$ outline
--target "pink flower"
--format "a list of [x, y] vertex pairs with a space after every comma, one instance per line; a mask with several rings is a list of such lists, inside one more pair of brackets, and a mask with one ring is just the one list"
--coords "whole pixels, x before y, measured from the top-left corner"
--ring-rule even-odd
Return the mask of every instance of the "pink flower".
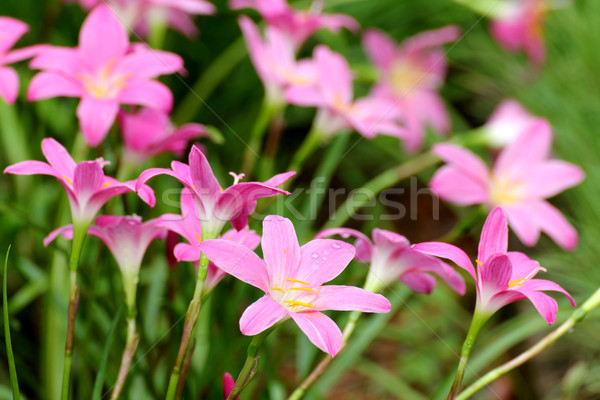
[[448, 244], [431, 242], [418, 244], [414, 246], [417, 250], [439, 257], [450, 259], [468, 272], [476, 282], [477, 297], [476, 310], [489, 317], [499, 309], [513, 302], [524, 299], [529, 299], [540, 314], [550, 324], [554, 323], [558, 309], [557, 302], [542, 291], [557, 291], [565, 294], [575, 308], [575, 303], [571, 296], [561, 287], [556, 283], [546, 280], [532, 278], [540, 271], [546, 271], [539, 263], [519, 252], [508, 252], [508, 230], [506, 216], [501, 208], [495, 208], [488, 217], [483, 228], [479, 245], [476, 271], [468, 256], [461, 250]]
[[[235, 386], [235, 381], [231, 375], [232, 374], [226, 373], [225, 373], [223, 377], [223, 378], [224, 400], [228, 400], [227, 399], [229, 395], [233, 390]], [[236, 400], [237, 400], [241, 398], [237, 397]]]
[[136, 165], [142, 164], [146, 160], [166, 152], [171, 152], [181, 157], [191, 139], [204, 136], [206, 131], [203, 125], [194, 123], [186, 124], [177, 129], [173, 126], [167, 114], [150, 108], [144, 108], [136, 112], [130, 113], [123, 111], [119, 114], [119, 122], [123, 138], [124, 150], [124, 159]]
[[280, 104], [285, 102], [283, 90], [290, 85], [298, 85], [302, 86], [312, 84], [317, 78], [313, 63], [306, 60], [295, 61], [293, 44], [280, 30], [270, 27], [265, 28], [265, 35], [264, 40], [256, 25], [247, 17], [240, 17], [239, 23], [248, 48], [250, 57], [258, 75], [265, 88], [265, 94], [269, 102], [273, 104]]
[[[184, 188], [181, 194], [181, 215], [171, 214], [165, 214], [160, 217], [161, 222], [161, 226], [176, 233], [188, 241], [188, 243], [179, 243], [174, 248], [174, 255], [178, 261], [191, 261], [195, 263], [196, 269], [201, 256], [201, 251], [198, 245], [202, 242], [202, 226], [200, 217], [193, 197], [189, 190]], [[260, 242], [260, 236], [246, 227], [238, 231], [233, 228], [221, 235], [220, 239], [232, 240], [241, 244], [252, 250], [256, 249]], [[208, 273], [203, 288], [204, 292], [209, 292], [225, 277], [226, 273], [222, 270], [218, 268], [211, 262], [208, 267]]]
[[312, 85], [298, 86], [300, 85], [291, 86], [285, 91], [288, 102], [301, 106], [312, 106], [320, 108], [317, 119], [318, 130], [324, 135], [332, 135], [344, 129], [351, 128], [368, 138], [372, 138], [378, 133], [386, 134], [403, 138], [407, 131], [394, 120], [393, 103], [382, 98], [373, 96], [365, 97], [357, 100], [353, 100], [353, 78], [347, 60], [341, 55], [322, 45], [315, 49], [313, 58], [318, 77]]
[[490, 209], [499, 205], [505, 210], [511, 227], [519, 238], [525, 245], [532, 246], [537, 242], [541, 231], [545, 232], [558, 244], [567, 249], [575, 249], [578, 239], [577, 232], [558, 210], [545, 200], [581, 182], [585, 174], [578, 166], [559, 160], [549, 159], [552, 137], [551, 127], [545, 120], [541, 120], [527, 131], [523, 133], [500, 153], [491, 171], [481, 159], [466, 149], [450, 144], [441, 144], [434, 146], [433, 151], [448, 164], [437, 171], [430, 182], [431, 189], [443, 200], [463, 206], [478, 204], [486, 204]]
[[545, 49], [543, 35], [543, 22], [547, 9], [546, 0], [520, 0], [509, 2], [502, 12], [500, 16], [491, 23], [491, 32], [497, 41], [508, 50], [512, 52], [516, 52], [523, 49], [527, 54], [532, 62], [539, 64], [543, 63], [545, 56]]
[[506, 100], [500, 103], [483, 127], [484, 136], [492, 147], [501, 148], [513, 142], [521, 134], [532, 129], [539, 121], [543, 121], [543, 118], [535, 116], [530, 113], [520, 104], [514, 100]]
[[345, 238], [355, 237], [356, 256], [357, 260], [371, 263], [365, 289], [374, 292], [380, 291], [398, 278], [415, 292], [431, 293], [435, 287], [436, 281], [432, 274], [437, 275], [448, 283], [452, 289], [462, 295], [465, 293], [465, 283], [462, 277], [449, 265], [435, 258], [416, 250], [405, 237], [393, 232], [376, 228], [372, 233], [373, 241], [359, 231], [347, 228], [332, 228], [320, 232], [315, 238], [321, 238], [333, 235], [339, 235]]
[[[103, 167], [108, 163], [101, 158], [94, 161], [83, 161], [76, 164], [65, 148], [52, 138], [45, 138], [42, 142], [42, 151], [48, 162], [32, 161], [24, 161], [7, 167], [3, 172], [19, 175], [27, 175], [40, 174], [54, 176], [64, 187], [68, 196], [71, 207], [72, 219], [75, 224], [90, 224], [103, 205], [111, 198], [120, 194], [136, 190], [136, 180], [120, 182], [103, 174]], [[146, 185], [138, 185], [138, 194], [142, 200], [152, 206], [156, 203], [153, 190]]]
[[383, 32], [373, 29], [366, 32], [363, 41], [365, 50], [380, 72], [380, 80], [374, 91], [376, 95], [389, 99], [395, 106], [389, 112], [397, 116], [405, 125], [408, 131], [405, 144], [407, 149], [411, 151], [419, 149], [422, 145], [426, 127], [430, 126], [440, 133], [447, 133], [450, 129], [450, 122], [444, 102], [438, 92], [444, 81], [447, 67], [445, 53], [441, 45], [458, 39], [460, 32], [456, 26], [448, 26], [440, 29], [423, 32], [406, 40], [399, 46]]
[[27, 59], [35, 55], [41, 48], [40, 46], [33, 46], [10, 51], [15, 44], [28, 30], [28, 25], [19, 20], [9, 17], [0, 17], [0, 97], [4, 99], [7, 103], [13, 104], [17, 98], [19, 86], [19, 78], [16, 71], [12, 68], [6, 66], [6, 65]]
[[234, 227], [239, 231], [248, 225], [248, 215], [255, 211], [256, 199], [282, 194], [290, 194], [286, 190], [276, 188], [296, 173], [290, 172], [277, 175], [263, 183], [257, 182], [237, 182], [244, 176], [231, 173], [234, 177], [234, 184], [224, 190], [220, 186], [205, 156], [197, 146], [193, 146], [189, 156], [189, 166], [180, 162], [173, 161], [171, 165], [172, 169], [152, 168], [143, 172], [138, 179], [138, 187], [142, 187], [145, 182], [155, 176], [162, 174], [170, 175], [177, 179], [191, 192], [196, 204], [203, 229], [202, 233], [204, 238], [216, 238], [228, 220]]
[[39, 100], [60, 96], [81, 98], [77, 111], [81, 130], [88, 143], [94, 147], [102, 142], [116, 118], [120, 104], [141, 105], [167, 113], [171, 110], [173, 98], [170, 90], [163, 84], [152, 79], [160, 75], [173, 73], [182, 69], [183, 61], [178, 55], [150, 49], [142, 44], [130, 45], [125, 27], [106, 5], [99, 5], [87, 17], [81, 29], [79, 39], [79, 47], [74, 48], [58, 47], [47, 47], [31, 61], [31, 67], [43, 70], [32, 78], [28, 92], [28, 100]]
[[273, 27], [285, 34], [292, 41], [294, 49], [298, 49], [315, 31], [324, 28], [332, 31], [337, 32], [342, 28], [346, 28], [352, 31], [356, 31], [361, 28], [357, 21], [353, 18], [344, 14], [328, 14], [322, 13], [320, 8], [318, 9], [313, 7], [309, 10], [304, 11], [296, 10], [290, 7], [286, 0], [230, 0], [230, 7], [231, 9], [252, 8], [257, 10], [270, 27]]
[[384, 297], [356, 287], [332, 285], [322, 286], [323, 282], [328, 282], [338, 276], [353, 258], [355, 253], [353, 246], [341, 241], [326, 239], [312, 240], [300, 248], [292, 222], [288, 219], [274, 215], [265, 218], [263, 225], [262, 247], [264, 261], [248, 248], [231, 240], [208, 240], [199, 245], [204, 254], [219, 267], [229, 274], [264, 291], [265, 295], [246, 309], [240, 320], [240, 331], [246, 335], [255, 335], [269, 328], [281, 320], [292, 318], [313, 344], [334, 357], [342, 345], [342, 333], [334, 321], [319, 311], [326, 310], [339, 310], [343, 311], [356, 310], [366, 312], [389, 312], [391, 307], [389, 301]]

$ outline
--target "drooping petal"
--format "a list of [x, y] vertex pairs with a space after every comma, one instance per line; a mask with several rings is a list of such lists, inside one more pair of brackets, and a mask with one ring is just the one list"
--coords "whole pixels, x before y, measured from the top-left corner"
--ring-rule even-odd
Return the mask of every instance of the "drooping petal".
[[288, 278], [295, 278], [301, 255], [297, 237], [293, 224], [289, 219], [275, 215], [269, 215], [263, 220], [262, 248], [265, 261], [270, 279], [270, 282], [280, 282]]
[[24, 161], [9, 166], [5, 168], [4, 173], [8, 173], [18, 175], [33, 175], [38, 174], [49, 175], [57, 177], [61, 176], [53, 168], [44, 162], [32, 160]]
[[173, 103], [173, 96], [170, 90], [167, 86], [160, 82], [152, 80], [136, 80], [136, 81], [128, 83], [126, 87], [119, 93], [118, 98], [120, 102], [126, 104], [143, 106], [158, 110], [167, 113], [171, 111]]
[[408, 273], [401, 276], [400, 280], [412, 290], [419, 293], [423, 293], [430, 294], [436, 286], [436, 279], [428, 273], [418, 272]]
[[493, 210], [489, 214], [482, 229], [478, 250], [478, 258], [480, 262], [485, 264], [489, 257], [493, 256], [495, 254], [505, 254], [508, 249], [508, 228], [506, 216], [502, 208], [498, 207]]
[[161, 175], [168, 175], [172, 176], [181, 181], [180, 176], [173, 171], [169, 169], [161, 168], [151, 168], [146, 170], [141, 173], [137, 180], [136, 187], [136, 192], [141, 187], [150, 179], [156, 176]]
[[4, 99], [8, 104], [13, 104], [17, 98], [19, 86], [19, 78], [16, 71], [12, 68], [8, 67], [0, 67], [0, 97]]
[[249, 248], [243, 245], [230, 240], [216, 239], [204, 241], [198, 245], [208, 258], [211, 261], [221, 269], [233, 276], [266, 292], [269, 290], [269, 279], [265, 265], [261, 259]]
[[89, 145], [96, 146], [102, 142], [108, 133], [117, 116], [119, 108], [119, 103], [111, 100], [102, 100], [84, 96], [81, 100], [77, 109], [77, 115], [79, 120], [81, 131]]
[[318, 289], [318, 297], [313, 303], [316, 310], [329, 310], [350, 311], [357, 310], [363, 312], [385, 313], [389, 312], [391, 308], [391, 304], [384, 296], [370, 292], [364, 289], [351, 286], [331, 285], [326, 285]]
[[65, 239], [69, 240], [72, 239], [73, 235], [73, 226], [71, 225], [67, 225], [58, 228], [49, 233], [44, 239], [43, 242], [44, 246], [46, 247], [56, 238], [60, 235], [62, 235]]
[[329, 354], [333, 357], [339, 352], [342, 344], [342, 334], [339, 328], [332, 319], [319, 312], [307, 312], [305, 313], [290, 313], [290, 315], [313, 344], [323, 351]]
[[341, 273], [355, 256], [355, 251], [354, 246], [342, 241], [330, 239], [316, 239], [307, 243], [300, 248], [300, 263], [297, 270], [296, 279], [310, 283], [313, 286], [318, 286], [335, 278]]
[[244, 335], [253, 336], [264, 331], [280, 320], [285, 317], [288, 312], [284, 307], [273, 299], [270, 295], [266, 294], [247, 308], [242, 315], [240, 321], [240, 330]]
[[422, 242], [424, 243], [419, 243], [412, 246], [413, 249], [426, 254], [450, 260], [460, 267], [467, 271], [472, 276], [474, 280], [477, 280], [474, 268], [467, 254], [457, 247], [449, 244], [438, 242]]
[[551, 325], [555, 322], [557, 311], [558, 313], [558, 306], [557, 302], [553, 298], [546, 294], [538, 291], [532, 290], [524, 290], [519, 290], [519, 292], [526, 296], [532, 303], [536, 309], [545, 320]]
[[75, 161], [72, 158], [67, 150], [59, 142], [52, 138], [44, 138], [41, 145], [42, 148], [42, 152], [49, 163], [59, 174], [69, 177], [73, 176], [76, 165]]
[[90, 65], [99, 66], [104, 66], [122, 57], [127, 51], [129, 47], [129, 41], [128, 34], [124, 26], [117, 17], [112, 9], [108, 5], [101, 4], [92, 10], [84, 22], [80, 31], [79, 40], [79, 48], [84, 59], [88, 60]]
[[29, 85], [27, 93], [27, 100], [32, 101], [41, 100], [56, 97], [81, 97], [83, 93], [81, 86], [78, 82], [67, 77], [59, 73], [53, 72], [40, 72], [33, 77]]
[[185, 261], [195, 261], [200, 260], [201, 256], [201, 252], [200, 248], [196, 245], [192, 245], [185, 243], [178, 243], [174, 249], [174, 254], [178, 262]]
[[529, 279], [523, 283], [523, 290], [548, 291], [554, 291], [562, 293], [568, 298], [573, 307], [576, 307], [576, 303], [570, 294], [563, 288], [559, 285], [554, 282], [548, 280], [540, 279]]

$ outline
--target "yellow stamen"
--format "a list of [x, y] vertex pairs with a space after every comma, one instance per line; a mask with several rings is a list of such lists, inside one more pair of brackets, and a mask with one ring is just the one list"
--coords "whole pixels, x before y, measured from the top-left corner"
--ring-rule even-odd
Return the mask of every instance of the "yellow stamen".
[[285, 290], [282, 289], [278, 287], [272, 287], [274, 288], [270, 288], [270, 290], [275, 290], [279, 291], [283, 293], [286, 293]]
[[299, 283], [302, 284], [306, 285], [310, 285], [309, 283], [299, 280], [290, 278], [286, 278], [285, 280], [291, 282]]
[[101, 186], [104, 188], [108, 186], [114, 182], [111, 181], [109, 181], [105, 183]]
[[298, 301], [292, 300], [287, 300], [283, 302], [286, 303], [287, 303], [293, 306], [302, 306], [312, 308], [314, 307], [314, 305], [310, 303], [306, 303]]
[[513, 280], [509, 282], [508, 288], [513, 288], [511, 287], [519, 286], [523, 287], [523, 284], [520, 282], [524, 282], [528, 279], [527, 278], [523, 278], [521, 279]]
[[286, 247], [283, 251], [283, 254], [286, 255], [288, 251]]
[[310, 288], [298, 287], [291, 287], [293, 288], [289, 288], [289, 290], [301, 290], [306, 291], [315, 292], [315, 289]]
[[476, 258], [475, 262], [476, 260], [477, 265], [481, 267], [482, 265], [482, 263], [478, 260]]
[[68, 181], [69, 184], [73, 185], [72, 181], [67, 177], [64, 175], [62, 175], [62, 179], [63, 178]]
[[199, 242], [201, 243], [202, 242], [201, 237], [198, 233], [195, 233], [195, 235], [198, 241]]

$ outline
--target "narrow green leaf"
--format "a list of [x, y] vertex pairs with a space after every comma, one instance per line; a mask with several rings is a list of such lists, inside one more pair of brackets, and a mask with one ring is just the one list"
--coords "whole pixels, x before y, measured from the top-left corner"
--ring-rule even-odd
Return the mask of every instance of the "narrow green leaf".
[[356, 366], [356, 370], [367, 377], [396, 398], [401, 398], [405, 400], [425, 400], [428, 398], [414, 389], [398, 376], [397, 376], [376, 363], [364, 359]]
[[19, 400], [20, 398], [20, 394], [17, 375], [11, 341], [10, 334], [7, 291], [7, 271], [8, 259], [11, 247], [9, 244], [5, 259], [3, 283], [3, 314], [5, 337], [6, 348], [9, 367], [10, 380], [14, 399]]
[[123, 309], [123, 304], [121, 304], [116, 314], [109, 331], [107, 337], [103, 352], [101, 363], [95, 380], [92, 395], [92, 400], [101, 400], [102, 396], [102, 391], [108, 359], [111, 347], [114, 339], [114, 335]]

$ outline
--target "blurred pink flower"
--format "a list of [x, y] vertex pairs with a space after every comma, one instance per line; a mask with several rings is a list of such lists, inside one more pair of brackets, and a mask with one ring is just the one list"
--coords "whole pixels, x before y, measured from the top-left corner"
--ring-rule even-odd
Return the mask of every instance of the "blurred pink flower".
[[352, 31], [360, 30], [360, 26], [356, 20], [349, 15], [341, 14], [328, 14], [322, 13], [320, 7], [312, 7], [308, 10], [303, 11], [294, 9], [290, 7], [286, 0], [230, 0], [230, 9], [252, 8], [257, 10], [270, 27], [275, 28], [287, 36], [293, 45], [294, 51], [298, 49], [315, 31], [324, 28], [332, 31], [337, 32], [342, 28], [346, 28]]
[[313, 106], [319, 108], [316, 121], [318, 131], [327, 136], [333, 135], [344, 129], [351, 128], [368, 138], [372, 138], [379, 133], [405, 138], [406, 130], [395, 120], [392, 112], [394, 105], [391, 101], [373, 95], [355, 100], [353, 98], [353, 79], [349, 64], [343, 56], [334, 52], [324, 45], [320, 45], [314, 49], [313, 61], [317, 72], [317, 78], [312, 85], [292, 85], [286, 89], [286, 97], [289, 103], [301, 106]]
[[34, 56], [43, 46], [32, 46], [10, 51], [10, 50], [16, 43], [28, 30], [28, 25], [19, 20], [9, 17], [0, 17], [0, 97], [10, 104], [14, 103], [17, 97], [19, 88], [19, 78], [16, 71], [12, 68], [5, 66]]
[[241, 230], [248, 225], [248, 215], [255, 211], [256, 199], [282, 194], [290, 194], [286, 190], [276, 188], [296, 173], [290, 172], [277, 175], [263, 183], [257, 182], [245, 182], [239, 183], [239, 179], [243, 178], [243, 174], [237, 175], [231, 173], [234, 177], [234, 184], [224, 190], [220, 186], [205, 156], [197, 146], [193, 146], [189, 156], [189, 166], [180, 162], [173, 161], [171, 165], [172, 169], [152, 168], [143, 172], [138, 179], [138, 187], [142, 187], [145, 182], [155, 176], [162, 174], [170, 175], [177, 179], [192, 193], [203, 229], [203, 238], [216, 238], [229, 220], [237, 230]]
[[431, 242], [418, 244], [414, 246], [417, 250], [439, 257], [450, 259], [468, 272], [476, 282], [477, 297], [476, 310], [489, 317], [499, 309], [513, 302], [524, 299], [529, 299], [543, 318], [550, 324], [554, 323], [558, 309], [557, 302], [542, 291], [557, 291], [565, 294], [575, 308], [575, 303], [570, 294], [557, 284], [547, 280], [532, 278], [540, 271], [546, 271], [539, 263], [519, 252], [508, 252], [508, 228], [505, 214], [501, 208], [495, 208], [488, 217], [483, 228], [479, 245], [476, 271], [467, 255], [461, 250], [448, 244]]
[[81, 98], [77, 111], [81, 130], [88, 143], [93, 146], [100, 144], [105, 137], [116, 118], [120, 104], [141, 105], [167, 113], [171, 110], [173, 99], [170, 91], [164, 84], [152, 79], [160, 75], [174, 73], [182, 69], [183, 61], [177, 54], [153, 50], [142, 44], [131, 45], [125, 28], [110, 8], [104, 5], [99, 5], [88, 15], [81, 29], [79, 39], [79, 47], [71, 48], [52, 46], [43, 49], [31, 62], [31, 67], [43, 70], [32, 78], [28, 92], [28, 100], [38, 100], [61, 96]]
[[435, 258], [416, 250], [404, 236], [393, 232], [376, 228], [372, 233], [373, 242], [367, 236], [356, 230], [347, 228], [332, 228], [320, 232], [315, 238], [321, 238], [333, 235], [339, 235], [344, 238], [355, 237], [356, 256], [357, 260], [371, 263], [365, 289], [375, 292], [379, 291], [398, 279], [416, 292], [431, 293], [435, 287], [436, 281], [432, 274], [437, 275], [446, 281], [450, 287], [461, 295], [465, 294], [465, 283], [463, 278], [449, 265]]
[[448, 164], [437, 171], [430, 182], [431, 189], [444, 200], [459, 205], [487, 204], [490, 209], [496, 206], [502, 207], [505, 211], [512, 229], [524, 244], [531, 246], [537, 242], [541, 231], [545, 232], [558, 244], [567, 249], [575, 249], [578, 239], [577, 232], [557, 209], [544, 200], [582, 182], [585, 173], [578, 166], [559, 160], [549, 159], [552, 139], [551, 128], [547, 121], [541, 120], [521, 135], [500, 153], [491, 172], [487, 166], [479, 157], [462, 147], [451, 144], [439, 144], [434, 146], [433, 151]]
[[[223, 381], [224, 399], [227, 400], [228, 397], [233, 390], [235, 385], [235, 381], [231, 375], [232, 374], [226, 373], [225, 373], [223, 377]], [[240, 400], [239, 396], [238, 398], [237, 396], [236, 400]]]
[[437, 91], [444, 83], [447, 66], [446, 57], [442, 45], [457, 40], [461, 31], [453, 25], [442, 28], [423, 32], [407, 39], [399, 46], [384, 32], [372, 29], [365, 33], [363, 41], [364, 49], [380, 72], [380, 80], [374, 89], [376, 95], [389, 99], [393, 105], [388, 112], [398, 117], [405, 125], [408, 131], [404, 146], [410, 151], [418, 150], [422, 145], [426, 127], [430, 126], [440, 133], [447, 133], [450, 129], [449, 117], [443, 100]]
[[208, 240], [199, 245], [206, 256], [220, 268], [239, 279], [264, 291], [265, 295], [246, 309], [240, 320], [240, 329], [244, 335], [257, 335], [281, 320], [292, 318], [313, 344], [334, 357], [340, 349], [342, 342], [342, 333], [334, 321], [319, 311], [326, 310], [377, 312], [389, 312], [391, 307], [389, 301], [384, 297], [356, 287], [332, 285], [322, 286], [323, 282], [328, 282], [338, 276], [353, 258], [355, 253], [353, 246], [341, 241], [326, 239], [312, 240], [300, 248], [294, 228], [290, 220], [276, 215], [270, 215], [263, 222], [262, 248], [264, 261], [248, 248], [231, 240]]
[[509, 51], [514, 52], [521, 50], [525, 51], [531, 61], [537, 64], [541, 64], [545, 59], [545, 50], [543, 32], [543, 21], [548, 7], [546, 4], [547, 0], [519, 0], [510, 2], [502, 9], [502, 13], [491, 23], [491, 32], [497, 41]]
[[[175, 246], [174, 253], [177, 261], [191, 261], [195, 263], [196, 269], [201, 256], [201, 251], [198, 245], [202, 242], [202, 226], [200, 217], [193, 197], [189, 190], [184, 188], [181, 194], [180, 202], [181, 204], [181, 215], [173, 214], [165, 214], [160, 217], [160, 225], [165, 228], [176, 233], [189, 242], [187, 243], [180, 243]], [[233, 229], [221, 234], [220, 239], [232, 240], [245, 246], [252, 250], [256, 249], [260, 242], [260, 236], [246, 227], [238, 231]], [[202, 291], [209, 292], [223, 279], [226, 274], [224, 271], [218, 268], [211, 262], [208, 267], [208, 273]]]
[[190, 140], [198, 137], [205, 136], [206, 129], [203, 125], [195, 123], [186, 124], [178, 128], [174, 128], [167, 113], [148, 108], [144, 108], [136, 112], [129, 112], [121, 111], [119, 115], [119, 123], [123, 137], [124, 153], [124, 159], [136, 165], [141, 164], [148, 159], [162, 153], [171, 152], [181, 158]]
[[499, 104], [482, 129], [487, 142], [493, 147], [497, 148], [501, 148], [513, 142], [521, 134], [532, 129], [539, 121], [545, 120], [528, 112], [521, 104], [514, 100], [508, 99]]
[[42, 151], [48, 162], [34, 161], [24, 161], [7, 167], [3, 172], [20, 175], [26, 175], [41, 174], [54, 176], [63, 186], [68, 196], [71, 207], [72, 219], [75, 224], [90, 224], [94, 218], [104, 204], [113, 197], [126, 192], [138, 190], [138, 194], [142, 200], [152, 206], [156, 203], [153, 190], [146, 185], [141, 184], [136, 186], [137, 180], [120, 182], [103, 174], [103, 167], [109, 163], [100, 158], [94, 161], [83, 161], [76, 164], [64, 147], [52, 138], [45, 138], [42, 142]]

